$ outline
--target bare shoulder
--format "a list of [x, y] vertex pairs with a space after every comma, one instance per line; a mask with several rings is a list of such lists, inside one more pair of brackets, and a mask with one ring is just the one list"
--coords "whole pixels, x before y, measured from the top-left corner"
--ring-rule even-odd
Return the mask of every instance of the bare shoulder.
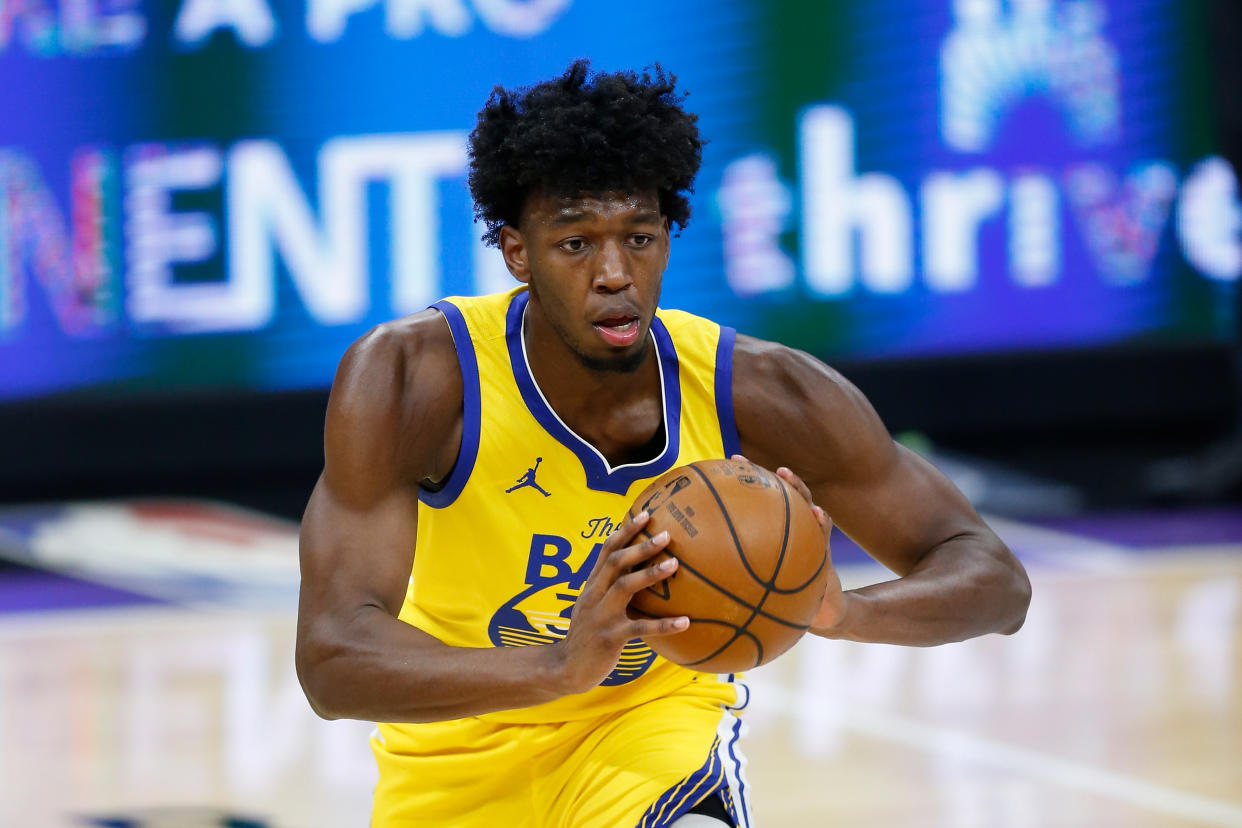
[[839, 474], [847, 470], [863, 475], [895, 461], [892, 441], [870, 402], [850, 381], [827, 364], [804, 352], [781, 344], [738, 334], [734, 351], [733, 403], [741, 446], [749, 458], [771, 468], [787, 464], [811, 483], [821, 481], [828, 474]]
[[340, 363], [333, 385], [333, 396], [343, 395], [342, 403], [380, 402], [395, 394], [409, 392], [422, 378], [447, 373], [458, 373], [455, 348], [447, 321], [439, 311], [430, 309], [378, 325], [354, 342], [346, 351]]
[[361, 497], [377, 486], [387, 490], [399, 485], [417, 485], [419, 481], [441, 479], [455, 461], [462, 406], [462, 380], [451, 332], [445, 319], [437, 310], [428, 310], [376, 326], [353, 343], [342, 358], [333, 383], [325, 425], [325, 477], [339, 493], [357, 492]]
[[738, 334], [734, 350], [734, 387], [735, 405], [745, 401], [760, 405], [781, 405], [796, 408], [816, 409], [823, 413], [822, 407], [853, 408], [861, 404], [869, 406], [861, 393], [839, 372], [807, 353], [778, 343]]

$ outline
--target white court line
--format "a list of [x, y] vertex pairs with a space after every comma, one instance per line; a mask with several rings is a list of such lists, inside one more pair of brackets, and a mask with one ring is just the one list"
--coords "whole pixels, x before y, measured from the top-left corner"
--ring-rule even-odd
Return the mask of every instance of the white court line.
[[875, 710], [860, 707], [851, 709], [843, 724], [849, 729], [956, 760], [994, 767], [1070, 789], [1106, 797], [1151, 811], [1220, 828], [1242, 828], [1242, 807], [1101, 769], [1097, 767], [974, 736], [957, 729], [934, 726]]
[[[1101, 573], [1114, 573], [1132, 570], [1138, 550], [1068, 532], [1051, 529], [993, 515], [983, 515], [985, 521], [1008, 546], [1026, 563], [1049, 564], [1062, 569]], [[1143, 549], [1141, 554], [1148, 555], [1152, 550]], [[1241, 543], [1234, 548], [1242, 548]]]
[[1204, 544], [1184, 544], [1168, 546], [1144, 547], [1140, 554], [1143, 559], [1161, 560], [1166, 563], [1184, 560], [1201, 563], [1236, 563], [1240, 552], [1242, 552], [1242, 542], [1216, 542]]
[[0, 613], [0, 642], [15, 639], [21, 641], [36, 637], [89, 636], [135, 634], [143, 636], [175, 634], [185, 631], [196, 632], [203, 628], [219, 629], [227, 625], [240, 626], [256, 623], [283, 622], [293, 630], [297, 614], [285, 608], [259, 609], [239, 609], [209, 605], [200, 607], [175, 604], [163, 605], [141, 605], [53, 609]]

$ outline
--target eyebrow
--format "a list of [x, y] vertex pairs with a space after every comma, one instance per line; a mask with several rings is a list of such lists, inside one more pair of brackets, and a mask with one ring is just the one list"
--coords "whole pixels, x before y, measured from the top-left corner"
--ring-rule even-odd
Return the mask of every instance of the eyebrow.
[[579, 210], [563, 209], [552, 219], [551, 223], [555, 225], [562, 225], [571, 224], [589, 218], [590, 214]]

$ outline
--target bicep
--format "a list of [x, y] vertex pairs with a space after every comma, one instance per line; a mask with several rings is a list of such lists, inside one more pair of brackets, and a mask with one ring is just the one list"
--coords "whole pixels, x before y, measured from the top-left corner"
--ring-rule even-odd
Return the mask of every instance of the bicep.
[[821, 473], [822, 479], [809, 485], [816, 500], [829, 514], [837, 526], [884, 565], [899, 575], [909, 574], [927, 552], [952, 538], [980, 531], [985, 526], [967, 499], [940, 471], [918, 454], [892, 441], [885, 434], [876, 441], [884, 440], [889, 445], [873, 449], [885, 457], [882, 463], [865, 463], [864, 473], [824, 474], [818, 469], [808, 470], [808, 474]]
[[325, 466], [304, 515], [301, 536], [302, 593], [301, 606], [304, 613], [347, 621], [369, 605], [395, 616], [400, 610], [412, 568], [416, 537], [419, 481], [434, 475], [443, 446], [452, 435], [458, 407], [453, 396], [456, 362], [447, 330], [437, 312], [412, 319], [403, 329], [378, 329], [352, 345], [342, 362], [330, 397], [325, 425]]
[[735, 406], [742, 447], [749, 458], [767, 467], [787, 466], [805, 480], [817, 503], [825, 509], [836, 525], [888, 568], [901, 575], [907, 574], [930, 549], [951, 538], [984, 526], [969, 502], [945, 476], [919, 455], [895, 443], [865, 396], [841, 375], [811, 356], [754, 340], [745, 342], [735, 379]]
[[300, 549], [302, 584], [301, 603], [304, 612], [311, 616], [323, 614], [348, 615], [366, 606], [374, 606], [393, 616], [399, 613], [405, 594], [412, 568], [417, 530], [417, 490], [395, 489], [369, 503], [359, 504], [335, 491], [328, 477], [323, 475], [315, 487], [302, 522]]

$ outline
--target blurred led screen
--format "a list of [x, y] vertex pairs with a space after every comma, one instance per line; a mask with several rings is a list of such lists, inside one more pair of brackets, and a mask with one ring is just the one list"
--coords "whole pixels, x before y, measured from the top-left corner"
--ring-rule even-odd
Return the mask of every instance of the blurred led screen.
[[1123, 344], [1221, 341], [1234, 334], [1234, 285], [1242, 272], [1237, 178], [1213, 144], [1206, 30], [1197, 5], [1165, 0], [871, 0], [865, 3], [633, 0], [623, 5], [585, 0], [0, 0], [0, 399], [62, 393], [325, 387], [346, 345], [375, 323], [421, 309], [442, 295], [493, 291], [513, 285], [496, 252], [480, 244], [465, 183], [465, 138], [494, 84], [524, 85], [557, 75], [577, 56], [609, 70], [660, 62], [677, 75], [708, 141], [689, 226], [675, 241], [662, 301], [833, 359], [909, 357]]

